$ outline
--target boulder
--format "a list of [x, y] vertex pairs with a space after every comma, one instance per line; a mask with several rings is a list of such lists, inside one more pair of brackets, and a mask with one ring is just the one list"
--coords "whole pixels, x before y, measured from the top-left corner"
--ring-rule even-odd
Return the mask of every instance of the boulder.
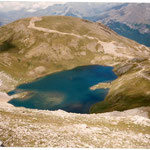
[[129, 65], [125, 65], [119, 68], [115, 71], [117, 75], [121, 75], [129, 71], [133, 66], [132, 64], [127, 64]]
[[131, 59], [131, 62], [135, 62], [133, 63], [137, 62], [141, 62], [147, 59], [145, 58], [136, 57], [136, 58]]
[[0, 147], [4, 147], [3, 143], [4, 142], [0, 141]]

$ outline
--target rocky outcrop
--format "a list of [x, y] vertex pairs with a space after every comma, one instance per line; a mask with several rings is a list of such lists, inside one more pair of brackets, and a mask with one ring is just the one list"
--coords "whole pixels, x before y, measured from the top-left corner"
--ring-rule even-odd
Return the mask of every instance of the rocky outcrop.
[[102, 88], [104, 89], [111, 88], [111, 82], [107, 82], [109, 83], [98, 83], [98, 84], [91, 87], [90, 86], [90, 90], [94, 90]]
[[147, 59], [145, 58], [137, 57], [130, 60], [130, 61], [134, 63], [139, 62], [141, 62]]
[[118, 76], [119, 74], [119, 76], [124, 74], [128, 72], [133, 66], [133, 64], [128, 64], [123, 66], [122, 66], [116, 70], [115, 71]]
[[3, 143], [4, 142], [0, 141], [0, 147], [4, 147]]

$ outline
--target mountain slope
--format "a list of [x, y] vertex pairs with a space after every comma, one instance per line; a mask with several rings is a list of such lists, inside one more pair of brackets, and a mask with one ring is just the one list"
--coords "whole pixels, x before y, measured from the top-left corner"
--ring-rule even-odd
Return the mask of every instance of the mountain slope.
[[91, 112], [102, 112], [116, 110], [126, 110], [126, 109], [149, 105], [149, 99], [150, 95], [149, 90], [150, 86], [149, 75], [149, 61], [150, 49], [133, 41], [120, 36], [105, 26], [99, 23], [95, 23], [84, 20], [78, 18], [58, 16], [52, 16], [48, 17], [36, 17], [19, 20], [0, 28], [0, 47], [1, 91], [9, 91], [19, 84], [31, 81], [39, 77], [58, 71], [73, 68], [77, 66], [95, 64], [115, 66], [114, 70], [119, 77], [113, 82], [105, 101], [95, 105], [91, 108]]
[[[135, 4], [129, 3], [131, 4], [122, 4], [119, 6], [112, 7], [110, 10], [104, 12], [99, 15], [99, 21], [105, 24], [118, 33], [126, 37], [134, 40], [142, 44], [145, 44], [146, 46], [150, 46], [150, 39], [149, 41], [150, 33], [150, 15], [149, 17], [150, 11], [150, 4]], [[97, 17], [97, 19], [96, 22], [98, 19]]]
[[[122, 4], [119, 6], [112, 7], [108, 12], [107, 10], [108, 15], [103, 20], [105, 23], [109, 21], [110, 19], [115, 20], [119, 22], [125, 23], [136, 24], [149, 24], [150, 26], [149, 14], [150, 8], [150, 4], [134, 3], [130, 3], [128, 4]], [[105, 11], [104, 13], [104, 14], [101, 15], [106, 15], [105, 13], [106, 13]]]

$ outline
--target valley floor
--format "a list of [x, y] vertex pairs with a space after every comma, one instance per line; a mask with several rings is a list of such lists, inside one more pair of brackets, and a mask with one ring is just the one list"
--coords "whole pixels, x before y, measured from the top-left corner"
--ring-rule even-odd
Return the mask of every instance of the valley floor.
[[50, 111], [36, 110], [21, 108], [16, 108], [6, 102], [10, 97], [3, 93], [0, 93], [5, 100], [0, 102], [0, 139], [6, 147], [68, 147], [101, 148], [150, 148], [150, 118], [149, 120], [150, 107], [143, 107], [125, 111], [123, 112], [114, 111], [114, 112], [98, 114], [82, 114], [68, 113], [61, 110], [55, 111]]

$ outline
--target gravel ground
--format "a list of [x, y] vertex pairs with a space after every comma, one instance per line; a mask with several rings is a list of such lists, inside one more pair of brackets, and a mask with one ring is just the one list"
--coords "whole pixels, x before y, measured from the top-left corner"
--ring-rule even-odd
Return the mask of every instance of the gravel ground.
[[[68, 113], [64, 111], [60, 110], [56, 111], [48, 111], [28, 109], [20, 107], [16, 108], [9, 104], [8, 104], [6, 100], [0, 103], [0, 139], [6, 147], [54, 147], [89, 148], [150, 148], [150, 118], [149, 120], [150, 107], [143, 107], [125, 111], [123, 112], [114, 111], [114, 112], [98, 114], [82, 114]], [[6, 94], [0, 93], [1, 95], [4, 94], [6, 99]]]

